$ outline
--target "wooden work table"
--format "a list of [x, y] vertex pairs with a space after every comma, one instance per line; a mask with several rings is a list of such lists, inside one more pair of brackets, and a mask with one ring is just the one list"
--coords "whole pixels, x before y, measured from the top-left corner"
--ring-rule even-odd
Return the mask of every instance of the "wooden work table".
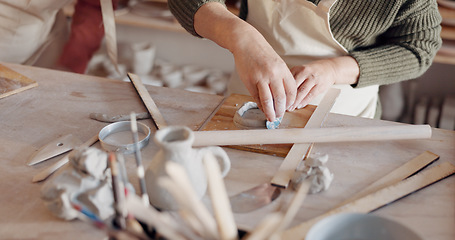
[[[107, 124], [90, 119], [89, 113], [98, 112], [113, 115], [128, 114], [132, 111], [144, 113], [145, 109], [131, 83], [107, 79], [25, 66], [3, 63], [6, 66], [38, 82], [37, 87], [0, 99], [0, 191], [0, 239], [101, 239], [105, 234], [89, 224], [79, 221], [66, 222], [53, 216], [46, 208], [40, 198], [41, 183], [32, 184], [31, 180], [34, 175], [60, 158], [60, 156], [34, 166], [29, 166], [25, 163], [34, 152], [47, 143], [70, 132], [84, 141], [95, 135]], [[314, 217], [327, 211], [382, 176], [428, 149], [441, 157], [435, 164], [447, 161], [455, 164], [455, 131], [433, 129], [433, 138], [426, 140], [416, 140], [354, 143], [326, 143], [316, 144], [312, 152], [329, 153], [329, 166], [335, 177], [329, 190], [320, 194], [310, 195], [306, 198], [294, 224]], [[439, 240], [455, 239], [455, 177], [452, 176], [378, 210], [373, 213], [393, 219], [409, 227], [426, 239]], [[194, 93], [168, 88], [147, 87], [165, 119], [171, 125], [185, 125], [195, 130], [208, 118], [222, 100], [221, 96]], [[225, 148], [232, 162], [232, 168], [225, 180], [229, 194], [232, 195], [262, 183], [268, 182], [284, 158]], [[374, 126], [398, 124], [391, 122], [365, 119], [334, 114], [329, 114], [324, 127], [341, 126]], [[238, 225], [244, 229], [252, 229], [264, 215], [280, 207], [281, 197], [268, 206], [250, 213], [235, 215]], [[145, 165], [147, 165], [158, 149], [152, 140], [142, 153]], [[127, 156], [128, 168], [132, 175], [135, 164], [132, 156]], [[140, 120], [148, 125], [154, 130], [151, 120]]]

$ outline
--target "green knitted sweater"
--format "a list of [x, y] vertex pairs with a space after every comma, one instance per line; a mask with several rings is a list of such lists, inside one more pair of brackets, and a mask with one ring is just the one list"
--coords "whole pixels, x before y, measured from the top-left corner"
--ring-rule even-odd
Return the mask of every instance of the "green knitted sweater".
[[[436, 0], [338, 0], [332, 8], [330, 22], [335, 39], [347, 49], [350, 55], [356, 59], [360, 67], [360, 75], [358, 83], [355, 87], [363, 87], [373, 85], [382, 85], [416, 78], [423, 74], [430, 66], [435, 55], [442, 43], [440, 36], [440, 24], [442, 19], [438, 10]], [[196, 11], [205, 3], [215, 1], [225, 4], [223, 0], [168, 0], [169, 8], [180, 23], [186, 30], [194, 35], [198, 36], [194, 29], [193, 18]], [[246, 1], [243, 0], [239, 16], [246, 20], [248, 11]], [[309, 0], [317, 5], [320, 0]]]

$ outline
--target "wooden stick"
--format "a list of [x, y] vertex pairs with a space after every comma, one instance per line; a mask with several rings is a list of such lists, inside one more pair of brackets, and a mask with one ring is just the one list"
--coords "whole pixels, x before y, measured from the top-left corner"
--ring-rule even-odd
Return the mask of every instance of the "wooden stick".
[[193, 145], [197, 147], [216, 145], [239, 145], [262, 144], [278, 144], [322, 142], [342, 142], [365, 141], [397, 140], [414, 139], [425, 139], [431, 137], [431, 127], [428, 125], [404, 125], [369, 127], [339, 127], [315, 129], [286, 129], [264, 130], [232, 130], [210, 131], [198, 131], [194, 132], [195, 138]]
[[[272, 185], [280, 187], [287, 188], [291, 178], [295, 170], [304, 157], [305, 153], [309, 152], [311, 146], [313, 145], [310, 143], [303, 143], [301, 144], [294, 144], [281, 164], [278, 170], [275, 174], [271, 181]], [[331, 88], [326, 94], [309, 119], [304, 128], [306, 129], [311, 128], [320, 128], [335, 102], [338, 97], [340, 93], [340, 89]]]
[[162, 129], [167, 126], [167, 124], [164, 118], [161, 114], [157, 106], [147, 90], [140, 79], [138, 75], [131, 73], [127, 73], [129, 79], [130, 79], [139, 95], [142, 101], [146, 107], [157, 129]]
[[204, 157], [204, 162], [207, 178], [208, 184], [208, 188], [211, 200], [221, 239], [224, 240], [231, 240], [238, 239], [238, 233], [228, 196], [226, 190], [220, 168], [213, 154], [209, 152]]
[[[168, 162], [165, 167], [167, 172], [169, 176], [169, 179], [163, 178], [158, 179], [158, 184], [163, 185], [175, 198], [181, 206], [187, 209], [195, 215], [196, 217], [205, 228], [208, 235], [207, 237], [213, 238], [217, 238], [218, 236], [217, 226], [215, 220], [199, 198], [194, 190], [194, 187], [190, 183], [190, 181], [185, 171], [185, 169], [178, 164], [173, 162]], [[173, 181], [165, 181], [170, 179]]]
[[104, 30], [105, 35], [106, 47], [109, 58], [116, 69], [117, 73], [120, 73], [118, 66], [118, 52], [117, 48], [116, 29], [114, 13], [113, 4], [111, 0], [100, 0]]
[[354, 213], [367, 213], [379, 208], [392, 202], [402, 198], [412, 193], [449, 176], [455, 173], [455, 166], [450, 163], [446, 162], [437, 166], [430, 168], [391, 186], [379, 190], [366, 196], [344, 205], [329, 211], [315, 218], [309, 220], [283, 232], [282, 239], [294, 239], [298, 236], [302, 239], [304, 239], [307, 233], [312, 226], [319, 221], [327, 217], [335, 214], [351, 212]]
[[439, 159], [439, 156], [431, 152], [427, 151], [412, 159], [403, 165], [373, 183], [366, 188], [356, 194], [339, 205], [341, 206], [374, 192], [380, 189], [390, 186], [399, 182], [415, 173]]
[[[37, 174], [33, 177], [32, 182], [39, 182], [44, 180], [48, 178], [50, 175], [63, 166], [67, 163], [68, 163], [69, 159], [68, 157], [71, 152], [70, 153], [52, 165], [46, 168]], [[94, 144], [98, 141], [98, 134], [92, 137], [77, 148], [74, 150], [89, 147]]]
[[145, 207], [142, 201], [143, 200], [134, 194], [128, 194], [126, 197], [126, 203], [125, 203], [127, 211], [131, 214], [136, 218], [150, 226], [155, 227], [158, 232], [168, 239], [184, 240], [185, 238], [176, 230], [180, 228], [176, 223], [170, 216], [167, 212], [159, 212], [155, 209], [149, 205]]
[[259, 240], [268, 239], [276, 230], [279, 226], [283, 218], [283, 213], [279, 212], [275, 212], [268, 214], [258, 225], [255, 229], [248, 234], [245, 239], [248, 240]]
[[138, 177], [140, 186], [140, 192], [145, 205], [149, 205], [149, 199], [146, 187], [145, 176], [145, 172], [144, 167], [142, 161], [142, 157], [140, 148], [139, 144], [138, 129], [136, 120], [136, 116], [134, 112], [133, 111], [130, 115], [131, 121], [131, 130], [133, 134], [134, 150], [137, 169], [136, 167], [136, 173]]

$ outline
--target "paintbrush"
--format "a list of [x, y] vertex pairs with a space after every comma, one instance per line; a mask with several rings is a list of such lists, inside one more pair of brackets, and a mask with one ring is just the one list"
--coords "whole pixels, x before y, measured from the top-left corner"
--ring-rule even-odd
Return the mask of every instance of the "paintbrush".
[[131, 130], [133, 134], [134, 148], [137, 169], [136, 173], [139, 179], [140, 189], [144, 205], [149, 205], [149, 198], [147, 194], [146, 184], [145, 181], [144, 177], [145, 173], [144, 168], [142, 163], [142, 159], [140, 150], [138, 133], [138, 129], [137, 125], [136, 116], [134, 112], [132, 112], [130, 116], [131, 122]]
[[121, 230], [126, 228], [125, 216], [126, 218], [126, 212], [122, 211], [123, 205], [124, 206], [123, 202], [124, 198], [124, 189], [123, 185], [119, 179], [118, 178], [119, 171], [116, 160], [116, 156], [115, 153], [111, 152], [109, 154], [109, 160], [111, 172], [112, 180], [112, 185], [114, 201], [115, 218], [115, 222]]

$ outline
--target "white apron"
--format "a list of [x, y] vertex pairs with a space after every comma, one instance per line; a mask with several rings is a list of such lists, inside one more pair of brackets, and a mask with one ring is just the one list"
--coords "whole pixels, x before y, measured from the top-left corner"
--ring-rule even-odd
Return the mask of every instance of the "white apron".
[[0, 0], [0, 61], [39, 66], [46, 67], [51, 67], [55, 62], [66, 40], [68, 32], [66, 19], [60, 10], [64, 6], [70, 3], [73, 0]]
[[[334, 38], [330, 28], [329, 20], [330, 16], [330, 8], [334, 5], [337, 0], [321, 0], [317, 6], [306, 0], [248, 0], [248, 14], [247, 21], [259, 31], [290, 68], [310, 62], [315, 60], [338, 56], [347, 55], [347, 50]], [[378, 97], [378, 85], [355, 89], [348, 85], [334, 85], [334, 87], [341, 89], [341, 93], [331, 111], [331, 112], [355, 116], [374, 118]], [[233, 73], [228, 88], [229, 93], [249, 94], [243, 83], [239, 78], [237, 73]], [[320, 102], [324, 94], [321, 94], [309, 104], [317, 105]]]

